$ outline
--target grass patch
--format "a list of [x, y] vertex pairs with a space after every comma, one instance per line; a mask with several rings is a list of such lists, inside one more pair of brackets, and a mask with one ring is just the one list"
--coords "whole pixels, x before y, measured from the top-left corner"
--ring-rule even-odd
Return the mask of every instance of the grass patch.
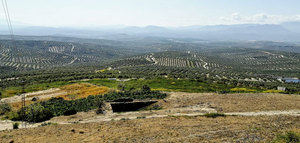
[[230, 91], [237, 92], [256, 92], [257, 90], [245, 88], [231, 88]]
[[[132, 79], [128, 81], [120, 81], [106, 78], [100, 79], [95, 78], [90, 80], [84, 81], [59, 81], [48, 83], [39, 83], [25, 86], [25, 93], [31, 92], [49, 89], [50, 88], [56, 88], [60, 87], [68, 89], [72, 89], [74, 88], [77, 90], [81, 86], [87, 84], [100, 86], [102, 88], [106, 87], [113, 89], [119, 89], [121, 84], [123, 88], [124, 86], [124, 90], [132, 90], [140, 88], [144, 85], [148, 85], [152, 90], [172, 92], [188, 92], [193, 93], [214, 92], [231, 93], [235, 93], [239, 92], [244, 93], [258, 92], [275, 93], [280, 92], [276, 90], [268, 90], [265, 88], [259, 86], [255, 87], [256, 86], [248, 87], [247, 85], [243, 85], [239, 86], [234, 84], [226, 84], [223, 82], [216, 82], [200, 80], [188, 79], [161, 78], [143, 79]], [[22, 93], [22, 86], [17, 87], [9, 87], [4, 89], [0, 89], [0, 91], [2, 94], [3, 98], [12, 96]], [[90, 87], [92, 93], [86, 93], [89, 91], [85, 91], [84, 96], [85, 97], [89, 95], [95, 95], [94, 91], [92, 91], [94, 87]], [[73, 86], [72, 83], [76, 83]], [[106, 90], [105, 88], [100, 90]], [[77, 95], [75, 94], [70, 94], [71, 95]]]
[[204, 114], [205, 117], [210, 118], [224, 117], [226, 117], [226, 115], [222, 113], [208, 113]]
[[88, 83], [89, 83], [100, 86], [105, 86], [110, 88], [117, 89], [117, 88], [119, 84], [119, 82], [115, 80], [103, 79], [93, 79], [85, 82]]
[[137, 117], [137, 119], [145, 119], [147, 117], [144, 116], [140, 116], [142, 117]]
[[141, 109], [142, 110], [148, 110], [146, 111], [151, 110], [162, 110], [163, 109], [160, 105], [154, 104], [155, 105], [151, 105]]
[[300, 141], [300, 133], [297, 133], [290, 131], [289, 132], [285, 132], [287, 133], [277, 135], [275, 139], [274, 138], [273, 143], [299, 143]]
[[[62, 81], [56, 81], [58, 82], [44, 83], [34, 84], [30, 85], [26, 85], [24, 88], [24, 92], [26, 93], [33, 92], [37, 91], [44, 90], [52, 88], [57, 88], [65, 85], [70, 84], [70, 82]], [[9, 87], [1, 90], [2, 96], [2, 98], [5, 98], [17, 95], [22, 93], [23, 91], [23, 90], [22, 86], [18, 86], [16, 87]]]
[[262, 92], [265, 93], [280, 93], [284, 91], [276, 90], [266, 90]]
[[67, 95], [59, 96], [62, 97], [66, 100], [72, 100], [76, 99], [85, 98], [91, 95], [99, 95], [104, 94], [109, 92], [109, 88], [104, 86], [98, 86], [88, 83], [77, 83], [73, 84], [67, 85], [59, 88], [69, 93]]
[[53, 125], [57, 125], [57, 123], [48, 122], [46, 123], [42, 123], [40, 126], [40, 127]]

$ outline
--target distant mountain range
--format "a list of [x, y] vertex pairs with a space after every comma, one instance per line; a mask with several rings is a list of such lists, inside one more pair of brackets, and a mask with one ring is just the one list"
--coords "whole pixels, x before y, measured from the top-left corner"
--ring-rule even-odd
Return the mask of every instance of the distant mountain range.
[[[166, 27], [153, 26], [139, 27], [131, 26], [127, 27], [123, 26], [115, 26], [92, 28], [76, 28], [62, 27], [58, 28], [50, 27], [42, 27], [34, 26], [18, 25], [14, 27], [15, 34], [20, 35], [43, 36], [66, 36], [84, 38], [108, 39], [111, 40], [131, 40], [136, 38], [147, 37], [154, 37], [177, 38], [189, 38], [205, 40], [245, 40], [249, 41], [253, 40], [262, 41], [279, 41], [296, 42], [300, 42], [300, 22], [286, 22], [278, 25], [272, 24], [249, 24], [227, 25], [199, 26], [194, 26], [178, 27], [174, 28]], [[0, 24], [0, 33], [3, 35], [8, 33], [7, 28], [2, 21]]]

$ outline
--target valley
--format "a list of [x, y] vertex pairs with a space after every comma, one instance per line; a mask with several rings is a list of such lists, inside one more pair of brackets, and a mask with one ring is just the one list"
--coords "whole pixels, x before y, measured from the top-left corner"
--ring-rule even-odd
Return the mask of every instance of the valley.
[[[64, 37], [28, 37], [24, 36], [17, 39], [15, 48], [7, 39], [0, 40], [0, 91], [1, 95], [0, 114], [0, 142], [79, 142], [83, 141], [90, 142], [180, 142], [184, 141], [193, 142], [270, 142], [282, 139], [277, 137], [291, 134], [297, 137], [299, 133], [300, 97], [300, 84], [294, 81], [300, 78], [300, 53], [289, 50], [277, 50], [284, 45], [292, 45], [291, 43], [257, 42], [206, 42], [200, 43], [183, 39], [147, 38], [134, 41], [122, 41], [87, 39]], [[25, 106], [21, 103], [24, 96]]]

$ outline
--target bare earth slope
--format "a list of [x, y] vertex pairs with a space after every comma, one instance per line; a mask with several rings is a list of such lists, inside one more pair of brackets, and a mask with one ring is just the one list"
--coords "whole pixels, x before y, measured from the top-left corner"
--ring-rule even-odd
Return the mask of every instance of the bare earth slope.
[[[164, 109], [155, 111], [141, 111], [121, 113], [115, 113], [103, 115], [97, 115], [94, 111], [86, 112], [82, 112], [75, 115], [56, 117], [48, 121], [56, 124], [42, 127], [38, 127], [39, 124], [27, 125], [34, 128], [0, 131], [0, 140], [2, 142], [66, 142], [270, 142], [277, 134], [288, 131], [293, 131], [300, 134], [300, 95], [270, 94], [224, 94], [202, 93], [187, 93], [173, 92], [164, 100], [155, 103], [159, 105]], [[229, 115], [225, 117], [209, 118], [201, 116], [208, 112], [221, 112]], [[11, 128], [12, 122], [0, 123], [1, 126]]]

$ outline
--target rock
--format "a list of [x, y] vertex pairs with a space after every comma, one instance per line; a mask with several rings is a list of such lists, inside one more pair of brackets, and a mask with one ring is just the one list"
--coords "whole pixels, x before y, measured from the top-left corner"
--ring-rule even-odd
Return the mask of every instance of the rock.
[[38, 97], [34, 97], [33, 96], [32, 101], [36, 101], [40, 99]]
[[72, 129], [71, 132], [75, 133], [75, 129]]

